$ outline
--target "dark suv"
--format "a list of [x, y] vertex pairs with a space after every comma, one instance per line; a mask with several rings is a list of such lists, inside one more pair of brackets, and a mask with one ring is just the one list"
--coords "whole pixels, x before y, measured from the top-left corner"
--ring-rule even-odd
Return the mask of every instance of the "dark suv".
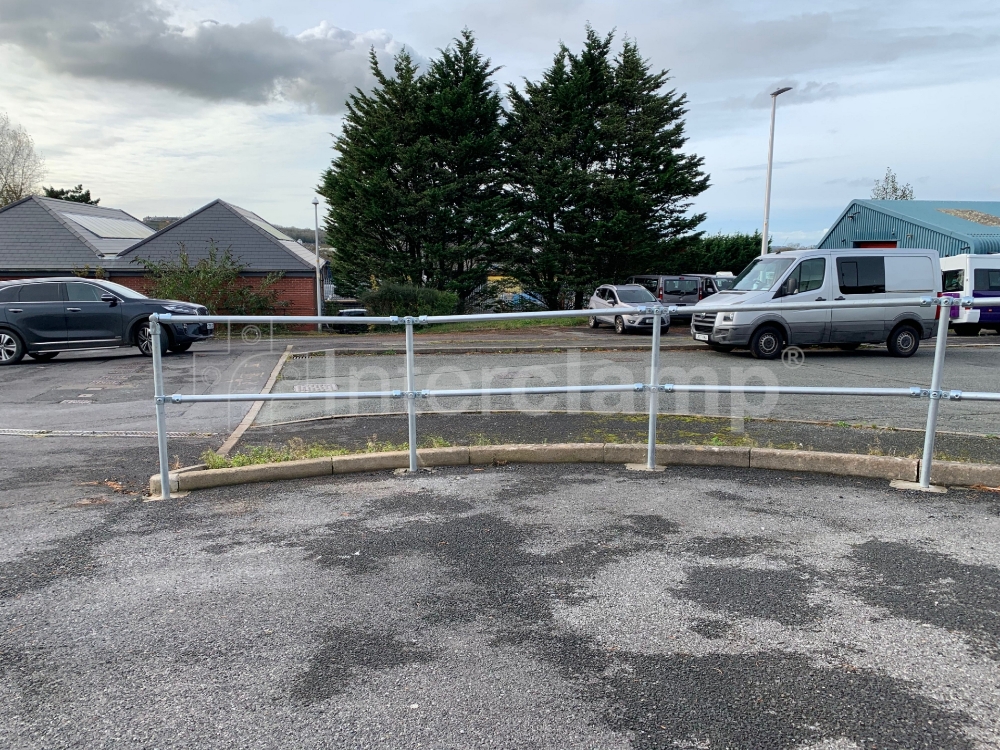
[[[124, 286], [107, 281], [70, 277], [0, 282], [0, 366], [18, 363], [25, 354], [37, 360], [50, 360], [62, 351], [137, 346], [143, 355], [152, 355], [152, 346], [148, 318], [151, 313], [169, 313], [206, 316], [207, 308], [192, 303], [151, 299]], [[212, 336], [214, 325], [210, 323], [176, 323], [162, 325], [161, 347], [163, 351], [184, 352], [195, 342]]]

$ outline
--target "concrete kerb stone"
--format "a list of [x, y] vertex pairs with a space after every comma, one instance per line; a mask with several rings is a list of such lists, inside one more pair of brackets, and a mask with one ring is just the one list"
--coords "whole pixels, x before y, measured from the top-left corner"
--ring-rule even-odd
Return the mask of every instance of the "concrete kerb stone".
[[979, 464], [936, 460], [932, 462], [930, 482], [935, 485], [966, 486], [982, 485], [989, 487], [1000, 487], [1000, 465]]
[[478, 465], [500, 463], [605, 463], [605, 443], [580, 443], [576, 444], [524, 444], [485, 446], [473, 446], [469, 448], [469, 463]]
[[919, 460], [906, 458], [793, 450], [753, 448], [750, 451], [750, 467], [754, 468], [834, 474], [838, 475], [910, 481], [917, 481]]
[[[674, 465], [721, 466], [818, 473], [914, 482], [919, 474], [918, 459], [809, 451], [721, 446], [657, 445], [658, 466]], [[171, 490], [178, 492], [245, 483], [408, 468], [408, 451], [360, 454], [211, 470], [203, 466], [191, 467], [171, 472]], [[523, 463], [597, 463], [638, 464], [646, 462], [645, 444], [582, 443], [578, 444], [528, 444], [438, 448], [418, 450], [418, 463], [422, 467]], [[1000, 486], [1000, 465], [991, 465], [936, 461], [932, 470], [932, 480], [935, 484]], [[150, 477], [150, 495], [160, 495], [159, 475]]]
[[[656, 464], [660, 466], [673, 465], [726, 466], [746, 468], [750, 467], [750, 448], [745, 447], [657, 444], [656, 457]], [[647, 446], [643, 444], [619, 444], [609, 443], [604, 445], [604, 462], [609, 463], [640, 464], [645, 462], [647, 455]]]

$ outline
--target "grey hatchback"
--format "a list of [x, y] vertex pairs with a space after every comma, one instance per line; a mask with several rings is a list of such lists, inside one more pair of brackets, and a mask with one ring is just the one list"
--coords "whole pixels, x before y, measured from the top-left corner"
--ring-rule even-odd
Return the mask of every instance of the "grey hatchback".
[[[17, 364], [25, 354], [36, 360], [48, 360], [65, 351], [135, 346], [147, 357], [153, 353], [148, 317], [152, 313], [171, 313], [191, 315], [207, 315], [206, 307], [187, 302], [151, 299], [125, 286], [102, 280], [68, 277], [0, 282], [0, 366]], [[173, 323], [162, 325], [161, 351], [185, 352], [194, 342], [212, 337], [214, 325], [210, 323]]]
[[[660, 304], [647, 289], [639, 285], [602, 285], [595, 291], [588, 305], [589, 309], [602, 312], [589, 318], [589, 327], [598, 328], [602, 322], [612, 324], [620, 335], [635, 330], [653, 332], [653, 318], [649, 315], [624, 313], [616, 314], [614, 307], [625, 308], [629, 307], [650, 306]], [[667, 333], [670, 323], [670, 316], [665, 311], [661, 317], [661, 333]]]

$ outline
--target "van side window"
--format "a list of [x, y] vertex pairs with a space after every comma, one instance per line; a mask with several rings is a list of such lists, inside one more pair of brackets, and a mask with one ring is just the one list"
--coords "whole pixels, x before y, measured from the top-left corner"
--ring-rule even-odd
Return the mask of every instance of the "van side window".
[[633, 277], [634, 278], [628, 282], [641, 285], [647, 289], [655, 295], [658, 293], [658, 278], [640, 277]]
[[815, 258], [803, 261], [791, 274], [785, 282], [786, 294], [795, 294], [818, 290], [823, 286], [826, 262], [825, 258]]
[[0, 303], [17, 301], [18, 297], [20, 286], [10, 286], [0, 289]]
[[842, 294], [868, 294], [885, 292], [885, 268], [884, 257], [861, 256], [863, 257], [843, 257], [837, 259], [839, 286]]
[[942, 276], [943, 292], [962, 292], [964, 288], [964, 270], [955, 270], [945, 271]]
[[976, 269], [974, 273], [974, 291], [981, 291], [1000, 292], [1000, 269]]

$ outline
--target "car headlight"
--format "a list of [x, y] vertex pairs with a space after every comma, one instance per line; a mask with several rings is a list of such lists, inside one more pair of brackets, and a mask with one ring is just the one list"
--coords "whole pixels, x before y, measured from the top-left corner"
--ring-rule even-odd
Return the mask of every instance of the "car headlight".
[[171, 304], [167, 304], [162, 306], [170, 312], [180, 314], [189, 315], [193, 315], [197, 314], [197, 310], [188, 306]]
[[726, 323], [730, 323], [734, 321], [735, 313], [723, 313], [720, 318], [720, 322]]

